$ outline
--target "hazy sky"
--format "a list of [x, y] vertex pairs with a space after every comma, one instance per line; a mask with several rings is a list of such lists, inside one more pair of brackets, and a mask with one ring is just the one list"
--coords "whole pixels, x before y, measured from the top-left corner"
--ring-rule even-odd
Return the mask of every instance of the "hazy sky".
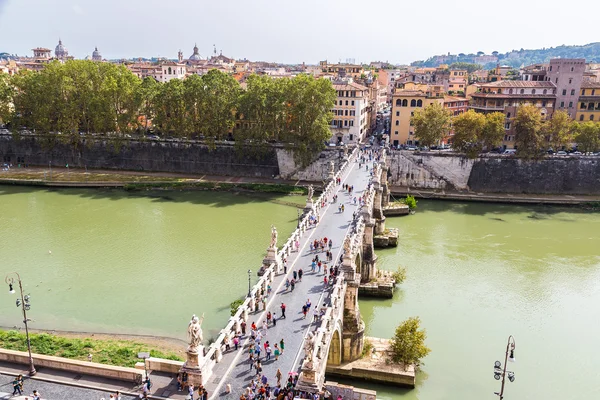
[[314, 63], [326, 59], [332, 62], [354, 58], [357, 63], [381, 60], [396, 63], [405, 63], [443, 53], [507, 51], [514, 49], [550, 47], [565, 44], [584, 44], [600, 40], [597, 24], [585, 16], [600, 15], [600, 1], [589, 1], [584, 5], [555, 0], [504, 0], [500, 2], [481, 0], [436, 0], [418, 1], [396, 0], [243, 0], [0, 0], [0, 50], [19, 55], [32, 55], [31, 49], [39, 46], [54, 49], [60, 37], [71, 54], [78, 58], [86, 57], [97, 45], [104, 58], [121, 58], [162, 56], [176, 59], [178, 50], [182, 49], [188, 58], [196, 41], [203, 58], [212, 52], [213, 44], [228, 57], [291, 63]]

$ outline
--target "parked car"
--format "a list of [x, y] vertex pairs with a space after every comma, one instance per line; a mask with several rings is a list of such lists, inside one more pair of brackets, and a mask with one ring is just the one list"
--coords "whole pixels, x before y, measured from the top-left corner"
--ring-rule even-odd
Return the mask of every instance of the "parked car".
[[516, 149], [505, 149], [503, 153], [501, 154], [510, 155], [515, 155], [516, 153]]
[[566, 156], [567, 154], [567, 152], [565, 151], [561, 151], [563, 150], [556, 152], [556, 155], [559, 156]]

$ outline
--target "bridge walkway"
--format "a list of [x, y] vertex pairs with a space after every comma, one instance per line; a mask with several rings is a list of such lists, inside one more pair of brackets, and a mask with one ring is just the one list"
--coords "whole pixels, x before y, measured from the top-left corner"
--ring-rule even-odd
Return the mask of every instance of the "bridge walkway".
[[[364, 167], [359, 170], [359, 164], [351, 158], [349, 168], [341, 175], [341, 184], [336, 187], [334, 193], [338, 195], [337, 203], [331, 203], [331, 195], [328, 203], [321, 211], [320, 222], [300, 239], [300, 250], [288, 256], [288, 272], [277, 275], [272, 285], [273, 291], [267, 302], [267, 309], [249, 313], [247, 335], [243, 337], [239, 351], [232, 350], [224, 353], [222, 361], [214, 366], [213, 375], [205, 386], [212, 398], [237, 400], [245, 389], [256, 376], [256, 371], [250, 368], [248, 357], [249, 328], [253, 321], [262, 331], [262, 323], [268, 311], [276, 315], [278, 320], [276, 326], [269, 326], [266, 337], [262, 340], [261, 345], [268, 340], [272, 349], [283, 338], [286, 346], [283, 353], [276, 361], [273, 354], [270, 361], [265, 360], [266, 355], [263, 348], [261, 354], [263, 372], [272, 388], [276, 385], [276, 373], [279, 368], [283, 376], [281, 383], [283, 387], [290, 373], [298, 371], [301, 365], [304, 339], [309, 331], [317, 327], [313, 321], [313, 314], [315, 307], [321, 307], [328, 297], [329, 291], [324, 288], [323, 273], [311, 272], [311, 262], [316, 253], [310, 251], [310, 242], [324, 237], [333, 240], [333, 263], [327, 265], [335, 265], [339, 260], [342, 253], [344, 238], [351, 228], [353, 212], [358, 212], [359, 206], [353, 204], [353, 199], [361, 196], [369, 182], [372, 163], [369, 163], [369, 172]], [[292, 271], [300, 268], [304, 271], [302, 281], [297, 284], [294, 291], [286, 291], [285, 286], [286, 278], [292, 279]], [[312, 302], [312, 307], [307, 317], [303, 320], [302, 307], [308, 299]], [[343, 184], [354, 185], [354, 190], [351, 195], [343, 190]], [[281, 319], [280, 306], [282, 302], [286, 304], [286, 319]], [[346, 207], [342, 214], [337, 210], [340, 203]], [[227, 384], [231, 385], [231, 393], [225, 394]], [[325, 253], [319, 253], [319, 259], [325, 259]]]

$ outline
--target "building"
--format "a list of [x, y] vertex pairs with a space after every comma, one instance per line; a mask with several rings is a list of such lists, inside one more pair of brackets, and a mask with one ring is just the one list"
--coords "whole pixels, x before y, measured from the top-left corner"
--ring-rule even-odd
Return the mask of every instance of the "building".
[[482, 84], [478, 85], [479, 90], [471, 94], [471, 100], [469, 108], [481, 113], [502, 112], [506, 115], [505, 128], [506, 132], [503, 143], [503, 148], [514, 148], [515, 142], [515, 133], [512, 121], [517, 112], [518, 108], [523, 105], [533, 105], [540, 108], [541, 113], [545, 118], [549, 117], [553, 113], [555, 104], [557, 97], [555, 84], [549, 81], [520, 81], [505, 80], [501, 81]]
[[521, 68], [520, 73], [520, 79], [526, 81], [543, 81], [547, 80], [546, 76], [548, 67], [548, 64], [542, 64], [534, 64]]
[[55, 48], [55, 57], [60, 60], [67, 60], [69, 57], [68, 50], [64, 46], [61, 39], [59, 39], [59, 43], [58, 44]]
[[563, 110], [568, 112], [571, 118], [576, 118], [578, 99], [584, 74], [586, 67], [585, 59], [565, 59], [558, 58], [551, 59], [546, 74], [547, 80], [555, 84], [557, 90], [556, 103], [555, 109]]
[[329, 64], [326, 59], [325, 61], [320, 61], [319, 65], [320, 65], [322, 73], [327, 74], [333, 74], [337, 78], [343, 78], [350, 77], [354, 79], [361, 78], [365, 73], [364, 69], [362, 65], [348, 64]]
[[582, 82], [579, 95], [578, 107], [575, 119], [577, 121], [600, 121], [600, 83], [592, 82]]
[[95, 49], [92, 54], [92, 61], [102, 61], [102, 57], [96, 46]]
[[33, 49], [32, 50], [34, 54], [34, 58], [36, 59], [43, 60], [50, 60], [51, 58], [51, 51], [50, 49], [38, 47]]
[[390, 143], [395, 146], [402, 145], [419, 145], [419, 140], [414, 134], [414, 128], [411, 122], [411, 118], [415, 110], [423, 108], [436, 102], [443, 105], [444, 101], [443, 92], [436, 92], [430, 91], [401, 89], [396, 91], [392, 96], [391, 127], [390, 125]]
[[184, 79], [187, 73], [185, 64], [178, 63], [169, 61], [160, 64], [161, 72], [162, 72], [158, 80], [161, 82], [167, 82], [173, 79]]
[[331, 143], [356, 143], [362, 140], [366, 135], [368, 128], [369, 89], [350, 80], [345, 82], [340, 81], [334, 82], [333, 86], [337, 93], [335, 105], [332, 111], [334, 116], [330, 126], [332, 134]]
[[188, 59], [189, 63], [191, 64], [195, 64], [203, 60], [202, 59], [202, 58], [200, 54], [199, 55], [199, 50], [197, 46], [197, 44], [195, 44], [193, 48], [193, 53]]

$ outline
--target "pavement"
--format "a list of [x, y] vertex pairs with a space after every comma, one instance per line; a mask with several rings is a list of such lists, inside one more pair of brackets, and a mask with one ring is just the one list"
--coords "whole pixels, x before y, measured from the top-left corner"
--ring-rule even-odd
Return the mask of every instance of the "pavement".
[[[360, 196], [367, 187], [370, 177], [370, 170], [358, 169], [358, 163], [352, 160], [349, 167], [343, 175], [341, 184], [337, 186], [334, 194], [338, 193], [338, 203], [329, 203], [321, 212], [321, 219], [319, 224], [307, 232], [300, 240], [300, 250], [288, 257], [288, 273], [277, 275], [272, 285], [274, 292], [268, 300], [266, 310], [257, 311], [249, 316], [247, 334], [252, 321], [260, 328], [268, 310], [277, 315], [278, 321], [276, 326], [270, 326], [262, 343], [269, 341], [272, 348], [283, 338], [285, 342], [285, 350], [276, 362], [273, 356], [270, 361], [265, 361], [265, 352], [260, 353], [263, 371], [272, 387], [276, 385], [276, 373], [279, 368], [283, 374], [282, 385], [284, 385], [290, 373], [299, 372], [303, 353], [303, 342], [309, 330], [316, 330], [317, 324], [312, 322], [314, 307], [319, 307], [328, 300], [330, 294], [329, 289], [325, 290], [323, 275], [310, 272], [310, 265], [315, 253], [311, 253], [309, 243], [316, 239], [327, 238], [333, 240], [332, 250], [334, 263], [339, 260], [342, 249], [343, 240], [350, 228], [354, 210], [358, 210], [358, 205], [353, 205], [352, 198]], [[205, 386], [211, 398], [236, 400], [255, 377], [255, 371], [250, 369], [247, 346], [248, 339], [244, 338], [243, 345], [238, 351], [232, 350], [225, 353], [221, 362], [216, 364], [213, 375]], [[285, 278], [291, 278], [293, 270], [303, 269], [304, 275], [302, 281], [297, 284], [293, 292], [285, 290]], [[307, 318], [303, 320], [302, 309], [308, 298], [312, 304], [311, 310]], [[343, 184], [354, 185], [352, 196], [342, 190]], [[286, 319], [278, 319], [281, 315], [280, 306], [282, 302], [286, 304]], [[344, 204], [346, 210], [342, 213], [338, 212], [339, 204]], [[225, 393], [227, 383], [231, 386], [231, 393]], [[324, 253], [320, 253], [320, 258], [324, 259]]]

